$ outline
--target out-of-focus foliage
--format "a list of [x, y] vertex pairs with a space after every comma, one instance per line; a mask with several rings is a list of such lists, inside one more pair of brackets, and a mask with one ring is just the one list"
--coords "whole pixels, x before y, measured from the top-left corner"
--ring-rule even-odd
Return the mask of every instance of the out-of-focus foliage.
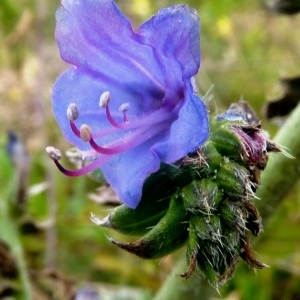
[[[113, 285], [111, 289], [123, 290], [126, 285], [145, 289], [142, 297], [139, 291], [125, 290], [132, 295], [131, 299], [146, 299], [160, 287], [181, 252], [160, 260], [145, 261], [123, 252], [109, 244], [105, 235], [119, 236], [110, 231], [101, 229], [89, 220], [89, 213], [93, 212], [99, 217], [106, 215], [109, 208], [91, 200], [89, 194], [94, 194], [92, 198], [101, 201], [105, 194], [98, 195], [96, 191], [98, 184], [86, 177], [74, 179], [66, 178], [57, 171], [44, 153], [45, 145], [54, 144], [65, 151], [70, 146], [64, 141], [53, 116], [50, 102], [51, 88], [58, 75], [67, 67], [60, 59], [54, 37], [54, 14], [60, 0], [0, 0], [0, 154], [0, 209], [0, 225], [9, 220], [11, 227], [2, 228], [0, 238], [10, 243], [10, 237], [20, 230], [14, 243], [21, 241], [29, 278], [35, 287], [36, 299], [49, 299], [52, 290], [56, 291], [55, 299], [64, 299], [81, 287], [85, 287], [87, 282], [100, 284], [102, 293], [106, 292], [107, 284]], [[265, 12], [259, 1], [233, 0], [188, 0], [184, 1], [158, 0], [122, 0], [116, 1], [133, 21], [135, 28], [160, 8], [176, 3], [185, 3], [196, 8], [202, 21], [201, 39], [202, 55], [202, 65], [197, 80], [201, 94], [209, 93], [211, 99], [208, 104], [211, 111], [221, 112], [232, 103], [243, 97], [260, 113], [266, 99], [279, 98], [282, 92], [277, 83], [279, 78], [297, 76], [300, 72], [300, 41], [299, 36], [300, 14], [290, 17]], [[237, 269], [235, 277], [221, 292], [223, 297], [231, 296], [237, 299], [299, 299], [300, 247], [300, 189], [295, 187], [266, 228], [258, 245], [254, 247], [260, 259], [271, 267], [256, 273], [241, 264]], [[22, 139], [30, 157], [30, 172], [26, 208], [15, 214], [16, 208], [11, 204], [18, 185], [16, 171], [4, 149], [7, 138], [6, 130], [14, 130]], [[270, 129], [271, 136], [276, 133], [277, 126], [263, 119], [264, 128]], [[5, 282], [0, 276], [0, 294]], [[20, 280], [12, 282], [13, 286], [20, 287]], [[4, 215], [3, 206], [8, 210]]]

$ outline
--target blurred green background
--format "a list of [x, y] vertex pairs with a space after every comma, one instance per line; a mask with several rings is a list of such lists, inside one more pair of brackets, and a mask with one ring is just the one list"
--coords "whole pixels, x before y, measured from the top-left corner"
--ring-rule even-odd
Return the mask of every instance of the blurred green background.
[[[13, 247], [12, 253], [24, 259], [29, 280], [34, 286], [34, 299], [71, 299], [78, 289], [88, 286], [94, 289], [112, 290], [128, 296], [119, 299], [149, 299], [161, 286], [182, 252], [176, 253], [161, 260], [145, 261], [119, 250], [107, 241], [106, 235], [125, 239], [114, 232], [97, 227], [89, 219], [91, 211], [99, 217], [107, 215], [110, 207], [101, 205], [103, 199], [114, 199], [107, 189], [98, 190], [99, 184], [86, 177], [71, 179], [62, 175], [46, 155], [44, 149], [49, 144], [66, 151], [70, 146], [63, 138], [53, 116], [51, 106], [51, 87], [58, 75], [68, 67], [60, 58], [54, 37], [55, 21], [55, 10], [60, 5], [60, 0], [0, 0], [0, 211], [0, 239]], [[233, 0], [190, 0], [182, 1], [160, 0], [118, 0], [118, 4], [126, 15], [132, 19], [134, 28], [161, 8], [178, 3], [185, 3], [197, 9], [201, 19], [201, 39], [202, 61], [197, 80], [201, 95], [209, 94], [208, 106], [213, 113], [221, 112], [232, 103], [244, 98], [254, 107], [262, 120], [262, 125], [274, 136], [281, 121], [275, 123], [264, 119], [261, 112], [266, 100], [280, 97], [283, 92], [278, 82], [279, 78], [300, 75], [300, 15], [283, 16], [266, 12], [259, 1]], [[288, 196], [262, 234], [261, 240], [255, 247], [259, 259], [271, 267], [256, 273], [240, 262], [234, 277], [220, 292], [224, 299], [300, 299], [300, 187], [296, 187]], [[28, 164], [29, 174], [25, 173], [19, 178], [20, 170], [13, 165], [5, 149], [7, 132], [11, 130], [17, 133], [28, 153], [24, 165]], [[0, 278], [0, 300], [7, 291], [7, 287], [22, 294], [22, 280], [12, 279], [2, 274]], [[16, 203], [21, 188], [27, 193], [25, 208]], [[21, 242], [23, 252], [18, 248]], [[65, 158], [64, 163], [69, 164]]]

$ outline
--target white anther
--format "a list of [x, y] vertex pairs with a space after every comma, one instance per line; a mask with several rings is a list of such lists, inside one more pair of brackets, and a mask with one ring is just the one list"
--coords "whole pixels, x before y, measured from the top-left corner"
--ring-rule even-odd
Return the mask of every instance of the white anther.
[[119, 107], [119, 111], [122, 112], [127, 112], [129, 110], [130, 106], [130, 104], [128, 103], [124, 103]]
[[71, 103], [68, 107], [67, 112], [67, 116], [70, 121], [74, 121], [78, 118], [79, 114], [79, 112], [78, 108], [75, 103]]
[[46, 147], [46, 151], [49, 156], [51, 159], [56, 161], [60, 160], [62, 156], [61, 157], [61, 153], [58, 149], [51, 146], [47, 146], [49, 147]]
[[80, 130], [80, 135], [81, 139], [85, 142], [89, 142], [91, 139], [91, 132], [92, 132], [90, 127], [86, 124], [82, 124], [84, 125], [81, 125]]
[[110, 100], [110, 92], [108, 91], [106, 91], [102, 93], [100, 97], [99, 106], [104, 108], [107, 107], [108, 104]]

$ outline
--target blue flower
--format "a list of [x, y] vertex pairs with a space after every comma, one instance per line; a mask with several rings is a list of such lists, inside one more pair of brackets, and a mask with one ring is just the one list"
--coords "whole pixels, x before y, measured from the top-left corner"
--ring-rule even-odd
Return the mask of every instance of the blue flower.
[[159, 169], [161, 161], [170, 165], [196, 149], [206, 141], [209, 132], [207, 111], [204, 102], [194, 93], [191, 83], [191, 77], [197, 73], [200, 63], [199, 32], [199, 19], [196, 11], [185, 5], [178, 5], [163, 9], [149, 20], [142, 24], [135, 33], [130, 22], [120, 11], [112, 0], [63, 0], [56, 14], [57, 22], [56, 37], [62, 59], [70, 64], [70, 68], [59, 77], [53, 88], [53, 107], [55, 116], [66, 139], [80, 151], [84, 159], [89, 159], [91, 163], [79, 170], [72, 171], [64, 169], [57, 161], [61, 155], [53, 148], [47, 149], [62, 172], [70, 176], [79, 176], [100, 167], [106, 179], [124, 203], [131, 208], [136, 208], [141, 198], [143, 183], [148, 176]]

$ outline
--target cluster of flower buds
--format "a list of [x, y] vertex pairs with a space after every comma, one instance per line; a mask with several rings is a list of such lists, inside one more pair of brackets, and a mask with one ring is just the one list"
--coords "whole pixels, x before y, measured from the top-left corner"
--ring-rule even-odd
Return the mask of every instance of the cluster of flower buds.
[[205, 276], [210, 284], [216, 288], [232, 277], [236, 263], [240, 257], [253, 268], [260, 269], [267, 267], [257, 260], [249, 242], [249, 234], [258, 235], [262, 229], [261, 217], [253, 202], [256, 197], [256, 190], [260, 182], [260, 172], [265, 168], [268, 158], [268, 152], [280, 152], [281, 148], [268, 139], [267, 133], [261, 129], [261, 125], [253, 111], [246, 102], [242, 101], [232, 105], [225, 114], [211, 118], [209, 139], [203, 146], [174, 165], [162, 165], [160, 170], [149, 177], [144, 184], [142, 200], [137, 208], [133, 210], [123, 205], [116, 207], [105, 219], [101, 220], [92, 215], [92, 219], [96, 224], [115, 229], [127, 235], [143, 235], [139, 240], [129, 243], [124, 243], [111, 239], [112, 243], [143, 258], [149, 259], [162, 257], [172, 252], [186, 243], [187, 249], [188, 270], [180, 276], [187, 278], [199, 271]]

